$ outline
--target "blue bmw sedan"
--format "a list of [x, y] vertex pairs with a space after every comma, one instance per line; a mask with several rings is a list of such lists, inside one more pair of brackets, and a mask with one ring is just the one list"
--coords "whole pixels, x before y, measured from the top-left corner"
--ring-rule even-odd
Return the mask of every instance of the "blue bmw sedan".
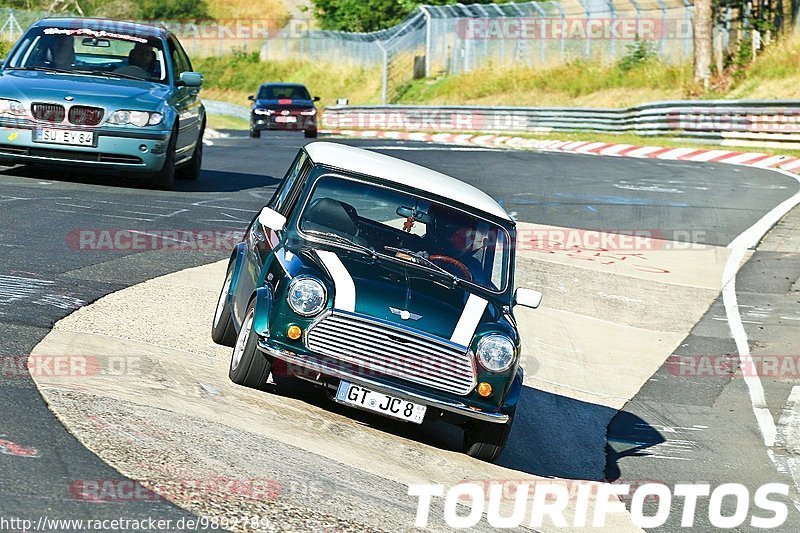
[[205, 110], [199, 97], [202, 75], [194, 72], [190, 61], [176, 37], [161, 27], [100, 19], [48, 18], [34, 23], [11, 50], [0, 71], [0, 163], [7, 165], [26, 163], [82, 166], [109, 170], [108, 177], [124, 171], [146, 177], [158, 188], [172, 190], [176, 178], [196, 179], [200, 176]]

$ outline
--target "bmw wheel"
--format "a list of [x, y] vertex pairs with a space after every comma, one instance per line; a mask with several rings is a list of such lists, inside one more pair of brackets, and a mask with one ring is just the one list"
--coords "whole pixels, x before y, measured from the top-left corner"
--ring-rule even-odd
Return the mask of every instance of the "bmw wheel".
[[253, 326], [255, 310], [255, 301], [251, 301], [248, 307], [240, 330], [234, 346], [229, 373], [230, 380], [239, 385], [257, 389], [263, 389], [271, 372], [271, 361], [257, 349], [257, 335], [253, 330]]
[[176, 123], [170, 136], [165, 155], [165, 159], [161, 170], [155, 173], [153, 181], [155, 186], [160, 189], [169, 191], [174, 189], [175, 181], [175, 152], [177, 143], [178, 127]]
[[178, 175], [181, 179], [194, 180], [200, 179], [203, 153], [203, 139], [205, 127], [205, 124], [202, 126], [196, 143], [194, 152], [189, 162], [178, 171]]

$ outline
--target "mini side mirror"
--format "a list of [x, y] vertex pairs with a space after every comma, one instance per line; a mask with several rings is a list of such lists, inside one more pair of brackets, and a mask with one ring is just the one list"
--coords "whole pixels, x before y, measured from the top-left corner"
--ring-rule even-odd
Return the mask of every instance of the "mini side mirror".
[[519, 288], [515, 290], [514, 297], [514, 305], [520, 305], [534, 309], [538, 308], [541, 303], [543, 296], [543, 292], [525, 288]]
[[251, 101], [255, 101], [256, 99], [254, 95], [250, 95], [246, 98]]
[[286, 222], [286, 217], [285, 217], [276, 211], [268, 207], [264, 207], [259, 214], [258, 219], [259, 223], [265, 227], [274, 231], [281, 231], [284, 229]]
[[314, 102], [316, 102], [320, 101], [320, 97], [318, 96], [314, 96], [313, 99]]
[[183, 72], [180, 75], [178, 86], [194, 87], [201, 87], [203, 79], [201, 74], [196, 72]]

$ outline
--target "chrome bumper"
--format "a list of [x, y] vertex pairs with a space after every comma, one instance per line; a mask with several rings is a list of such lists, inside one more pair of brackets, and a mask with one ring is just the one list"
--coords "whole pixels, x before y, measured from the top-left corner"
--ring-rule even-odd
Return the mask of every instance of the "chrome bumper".
[[289, 351], [275, 348], [268, 345], [264, 339], [258, 338], [258, 348], [266, 355], [280, 359], [288, 363], [329, 376], [364, 386], [372, 390], [410, 401], [475, 419], [494, 423], [503, 424], [509, 422], [509, 416], [502, 413], [495, 413], [475, 410], [463, 403], [445, 401], [411, 392], [378, 382], [350, 372], [321, 360], [310, 360], [306, 357]]

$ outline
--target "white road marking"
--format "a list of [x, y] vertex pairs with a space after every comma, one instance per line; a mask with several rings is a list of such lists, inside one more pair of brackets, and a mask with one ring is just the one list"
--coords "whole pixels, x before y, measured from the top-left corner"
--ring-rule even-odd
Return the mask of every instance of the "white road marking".
[[473, 336], [487, 305], [487, 300], [470, 293], [461, 316], [450, 339], [453, 342], [462, 346], [469, 346]]
[[5, 305], [17, 301], [32, 297], [46, 287], [51, 286], [54, 282], [46, 280], [6, 275], [0, 275], [0, 305]]
[[334, 308], [346, 311], [354, 312], [356, 295], [353, 279], [340, 259], [335, 253], [323, 250], [316, 250], [317, 255], [321, 260], [333, 279], [335, 288], [334, 303]]
[[[756, 247], [761, 239], [783, 216], [800, 203], [800, 192], [777, 206], [732, 241], [727, 247], [732, 251], [723, 270], [723, 299], [730, 330], [736, 344], [740, 365], [754, 370], [743, 377], [749, 393], [752, 409], [757, 421], [765, 446], [770, 449], [774, 447], [777, 431], [774, 419], [768, 408], [762, 384], [753, 364], [747, 336], [739, 310], [736, 292], [736, 275], [747, 250]], [[773, 170], [796, 179], [800, 184], [800, 177], [779, 169]]]

